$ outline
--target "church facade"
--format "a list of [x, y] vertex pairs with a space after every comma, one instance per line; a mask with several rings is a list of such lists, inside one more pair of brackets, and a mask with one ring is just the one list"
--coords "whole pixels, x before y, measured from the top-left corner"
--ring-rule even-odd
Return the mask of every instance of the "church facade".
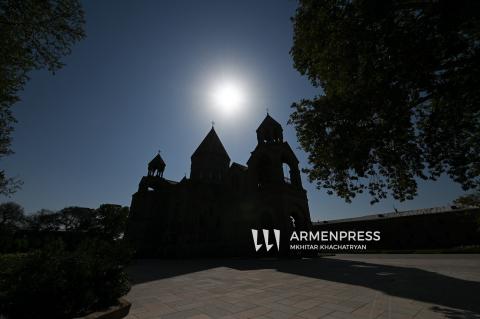
[[[191, 156], [191, 169], [189, 178], [185, 177], [178, 182], [169, 180], [164, 177], [166, 165], [159, 153], [148, 165], [148, 174], [141, 178], [137, 192], [133, 194], [127, 231], [126, 235], [134, 245], [138, 256], [148, 257], [161, 256], [241, 256], [257, 254], [262, 252], [255, 252], [251, 229], [277, 229], [281, 231], [281, 242], [288, 243], [288, 235], [292, 230], [309, 229], [311, 225], [307, 196], [301, 181], [297, 158], [288, 143], [283, 140], [283, 130], [280, 124], [268, 114], [257, 129], [257, 144], [246, 164], [232, 162], [213, 127]], [[280, 251], [285, 253], [288, 247], [280, 246]]]

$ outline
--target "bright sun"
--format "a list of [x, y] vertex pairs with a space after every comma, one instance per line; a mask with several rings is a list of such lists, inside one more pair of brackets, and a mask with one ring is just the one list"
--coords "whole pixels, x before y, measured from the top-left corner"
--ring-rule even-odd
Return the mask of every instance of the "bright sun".
[[227, 115], [233, 115], [237, 113], [241, 107], [244, 101], [244, 93], [241, 87], [237, 84], [230, 82], [226, 82], [228, 83], [223, 83], [217, 86], [213, 92], [213, 99], [216, 107], [222, 112]]

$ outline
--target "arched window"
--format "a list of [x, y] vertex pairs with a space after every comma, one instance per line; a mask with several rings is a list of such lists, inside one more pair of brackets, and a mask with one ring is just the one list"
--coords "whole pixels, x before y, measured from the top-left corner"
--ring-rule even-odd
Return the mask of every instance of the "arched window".
[[291, 174], [290, 176], [291, 171], [290, 167], [287, 163], [283, 163], [282, 165], [284, 181], [287, 184], [291, 184]]

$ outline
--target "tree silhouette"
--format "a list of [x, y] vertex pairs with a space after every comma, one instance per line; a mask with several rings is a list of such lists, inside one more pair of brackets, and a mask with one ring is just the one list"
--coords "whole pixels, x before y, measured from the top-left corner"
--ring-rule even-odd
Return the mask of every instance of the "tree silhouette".
[[[60, 59], [71, 52], [71, 48], [74, 43], [84, 38], [84, 16], [82, 8], [78, 0], [0, 0], [0, 158], [12, 153], [11, 148], [11, 135], [15, 121], [11, 111], [11, 106], [19, 100], [18, 93], [29, 79], [28, 75], [30, 71], [46, 68], [53, 73], [64, 65]], [[8, 195], [15, 191], [19, 185], [13, 179], [6, 176], [4, 170], [0, 170], [0, 194]]]
[[319, 89], [319, 95], [311, 99], [304, 99], [292, 105], [294, 110], [289, 121], [295, 126], [301, 146], [309, 155], [310, 167], [304, 170], [318, 188], [326, 188], [330, 194], [336, 193], [348, 202], [357, 194], [368, 190], [374, 203], [390, 194], [401, 201], [417, 196], [417, 178], [435, 180], [445, 172], [466, 190], [478, 187], [480, 183], [480, 48], [480, 3], [476, 1], [430, 1], [388, 0], [366, 1], [300, 0], [294, 19], [294, 42], [291, 52], [295, 68]]
[[17, 228], [22, 225], [25, 221], [25, 217], [24, 210], [20, 205], [14, 202], [8, 202], [0, 204], [0, 230], [4, 230], [4, 228]]
[[[472, 193], [463, 195], [454, 200], [454, 203], [462, 207], [466, 206], [467, 207], [480, 207], [480, 191], [479, 191]], [[479, 224], [480, 222], [480, 217], [479, 219]]]

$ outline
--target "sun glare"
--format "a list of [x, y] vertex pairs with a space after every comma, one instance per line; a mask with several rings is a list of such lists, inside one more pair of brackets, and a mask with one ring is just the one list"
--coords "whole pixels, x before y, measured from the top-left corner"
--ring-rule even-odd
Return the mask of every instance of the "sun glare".
[[233, 115], [237, 114], [240, 110], [244, 101], [244, 93], [242, 89], [238, 84], [232, 83], [222, 83], [215, 88], [213, 92], [213, 98], [216, 108], [226, 115]]

